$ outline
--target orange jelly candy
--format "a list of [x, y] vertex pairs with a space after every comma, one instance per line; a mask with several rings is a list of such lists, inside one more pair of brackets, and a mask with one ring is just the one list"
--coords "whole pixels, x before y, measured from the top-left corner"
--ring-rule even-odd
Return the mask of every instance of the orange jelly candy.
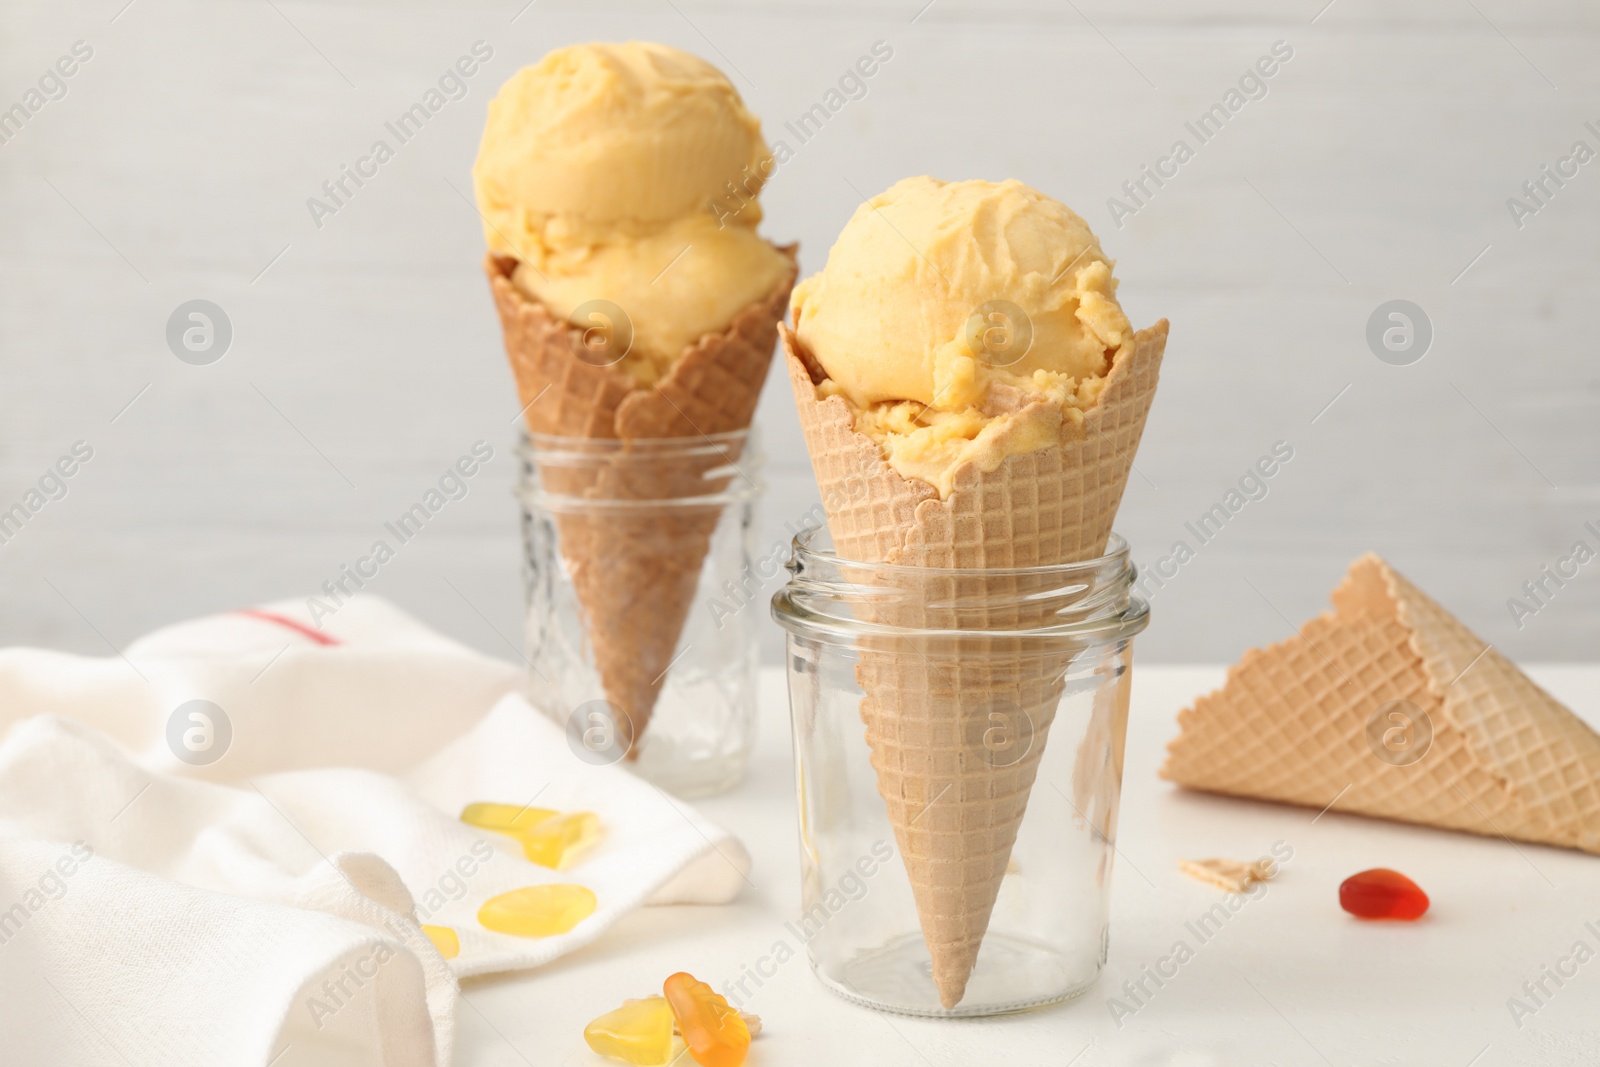
[[751, 1041], [750, 1029], [739, 1013], [708, 985], [682, 971], [665, 980], [663, 991], [690, 1054], [701, 1067], [739, 1067], [745, 1060]]
[[1413, 921], [1421, 917], [1429, 908], [1430, 902], [1424, 891], [1406, 876], [1390, 869], [1378, 868], [1361, 872], [1345, 880], [1339, 888], [1340, 905], [1348, 913], [1364, 919], [1390, 919]]

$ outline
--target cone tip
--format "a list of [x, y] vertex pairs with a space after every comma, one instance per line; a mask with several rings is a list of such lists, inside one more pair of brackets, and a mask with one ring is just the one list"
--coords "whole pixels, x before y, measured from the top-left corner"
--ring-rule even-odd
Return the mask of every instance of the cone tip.
[[941, 1006], [946, 1010], [953, 1010], [963, 999], [968, 978], [967, 974], [959, 977], [947, 976], [937, 982]]

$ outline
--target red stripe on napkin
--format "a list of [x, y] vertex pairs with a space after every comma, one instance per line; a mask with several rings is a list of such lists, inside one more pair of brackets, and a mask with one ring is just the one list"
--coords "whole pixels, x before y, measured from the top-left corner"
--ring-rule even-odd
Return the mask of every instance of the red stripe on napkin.
[[234, 613], [236, 614], [275, 624], [294, 631], [323, 646], [338, 646], [341, 642], [335, 638], [310, 627], [296, 620], [279, 614], [258, 609], [243, 609]]

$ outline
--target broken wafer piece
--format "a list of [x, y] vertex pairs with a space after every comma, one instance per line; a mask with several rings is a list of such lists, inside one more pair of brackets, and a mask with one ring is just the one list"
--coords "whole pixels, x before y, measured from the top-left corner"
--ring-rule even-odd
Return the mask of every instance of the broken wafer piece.
[[1251, 863], [1222, 858], [1198, 859], [1179, 859], [1179, 870], [1190, 877], [1230, 892], [1239, 893], [1244, 891], [1252, 884], [1269, 880], [1276, 875], [1278, 867], [1272, 860], [1262, 860]]

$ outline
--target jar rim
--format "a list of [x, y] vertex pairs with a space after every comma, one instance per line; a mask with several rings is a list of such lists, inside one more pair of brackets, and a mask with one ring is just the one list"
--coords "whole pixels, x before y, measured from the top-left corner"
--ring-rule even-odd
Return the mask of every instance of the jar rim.
[[[972, 639], [1007, 639], [1042, 648], [1074, 648], [1125, 641], [1145, 629], [1149, 621], [1149, 604], [1133, 592], [1137, 574], [1126, 540], [1113, 532], [1106, 553], [1089, 560], [1021, 568], [930, 568], [847, 560], [820, 544], [829, 535], [824, 524], [801, 529], [792, 542], [791, 579], [772, 599], [771, 612], [776, 622], [793, 635], [849, 644], [862, 635], [914, 636], [925, 649], [927, 642], [955, 642], [953, 648], [971, 647]], [[910, 589], [912, 597], [925, 596], [918, 588], [937, 589], [935, 606], [954, 619], [964, 618], [962, 591], [976, 579], [993, 579], [1001, 594], [987, 603], [982, 592], [965, 598], [977, 617], [990, 606], [1028, 607], [1017, 614], [1037, 614], [1037, 624], [1012, 628], [963, 626], [909, 627], [873, 618], [875, 602], [894, 603]]]
[[725, 447], [741, 445], [756, 438], [754, 427], [741, 430], [673, 437], [646, 437], [624, 438], [597, 437], [536, 433], [522, 427], [515, 450], [526, 459], [539, 452], [550, 454], [573, 453], [580, 454], [689, 452], [719, 450]]
[[757, 480], [753, 485], [706, 495], [649, 499], [622, 499], [588, 498], [564, 495], [527, 487], [517, 490], [517, 498], [525, 505], [553, 514], [579, 514], [598, 512], [686, 511], [700, 509], [720, 509], [754, 500], [765, 490], [765, 483]]
[[[553, 513], [614, 512], [640, 512], [724, 507], [757, 499], [767, 486], [760, 473], [765, 460], [755, 428], [689, 437], [651, 438], [597, 438], [533, 433], [522, 427], [515, 449], [521, 465], [514, 493], [526, 507]], [[554, 491], [546, 485], [540, 471], [599, 469], [614, 465], [624, 469], [636, 462], [646, 474], [655, 469], [653, 464], [686, 464], [693, 477], [705, 480], [704, 492], [658, 497], [594, 497]], [[721, 487], [709, 484], [725, 478]]]
[[[1063, 576], [1077, 572], [1088, 573], [1110, 567], [1125, 566], [1132, 570], [1129, 543], [1114, 531], [1108, 537], [1106, 550], [1100, 556], [1068, 563], [1007, 568], [941, 568], [859, 561], [840, 556], [831, 548], [831, 535], [825, 522], [802, 528], [791, 540], [792, 560], [809, 559], [841, 568], [887, 574], [964, 577], [979, 573], [1000, 578]], [[826, 537], [830, 543], [826, 548], [818, 547], [816, 543]]]

